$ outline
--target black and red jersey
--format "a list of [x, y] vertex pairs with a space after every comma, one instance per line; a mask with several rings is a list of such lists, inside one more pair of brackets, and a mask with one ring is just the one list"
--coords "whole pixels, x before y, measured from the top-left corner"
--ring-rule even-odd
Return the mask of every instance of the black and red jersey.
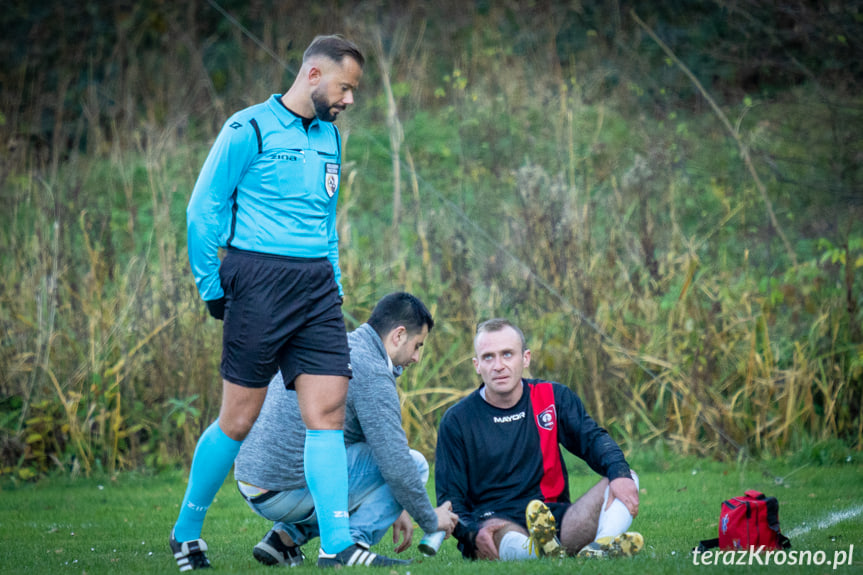
[[532, 379], [523, 379], [524, 392], [518, 404], [508, 409], [495, 408], [483, 399], [478, 389], [449, 409], [442, 419], [439, 430], [435, 464], [435, 477], [438, 505], [448, 500], [452, 502], [454, 511], [468, 530], [477, 530], [476, 524], [492, 516], [523, 517], [526, 506], [533, 499], [565, 503], [570, 502], [567, 471], [561, 457], [560, 445], [584, 460], [597, 473], [610, 479], [629, 476], [629, 467], [617, 443], [587, 414], [580, 398], [571, 390], [562, 384]]

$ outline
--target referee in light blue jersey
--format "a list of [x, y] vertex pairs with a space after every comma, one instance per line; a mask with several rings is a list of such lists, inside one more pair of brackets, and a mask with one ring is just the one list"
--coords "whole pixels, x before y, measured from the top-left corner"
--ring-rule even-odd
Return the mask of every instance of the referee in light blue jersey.
[[[241, 444], [254, 424], [265, 398], [268, 383], [280, 369], [287, 388], [295, 389], [308, 432], [305, 445], [305, 470], [321, 528], [322, 553], [328, 563], [348, 564], [366, 552], [355, 545], [349, 534], [346, 463], [343, 436], [344, 403], [351, 371], [341, 304], [343, 292], [340, 279], [336, 217], [341, 159], [341, 137], [333, 122], [354, 100], [365, 59], [355, 44], [337, 35], [316, 37], [304, 53], [301, 69], [288, 92], [233, 114], [224, 125], [210, 151], [195, 186], [187, 210], [189, 258], [197, 287], [213, 318], [224, 320], [221, 371], [223, 382], [220, 417], [203, 432], [196, 448], [185, 496], [169, 540], [180, 571], [210, 567], [201, 533], [206, 512], [229, 472]], [[226, 248], [224, 260], [219, 260], [219, 248]]]

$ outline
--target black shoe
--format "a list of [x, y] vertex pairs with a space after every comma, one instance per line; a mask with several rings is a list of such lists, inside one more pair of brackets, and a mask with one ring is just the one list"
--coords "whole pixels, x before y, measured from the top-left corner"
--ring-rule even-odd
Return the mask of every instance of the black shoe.
[[199, 569], [210, 568], [211, 566], [207, 558], [205, 552], [209, 549], [203, 539], [197, 539], [181, 542], [175, 540], [173, 529], [169, 541], [170, 547], [180, 571], [182, 572]]
[[317, 567], [343, 567], [361, 565], [383, 567], [405, 565], [412, 563], [408, 560], [395, 559], [372, 553], [366, 544], [358, 542], [350, 546], [339, 553], [335, 554], [325, 554], [321, 548], [317, 563]]
[[270, 566], [279, 565], [289, 567], [302, 566], [305, 557], [299, 546], [288, 546], [283, 542], [278, 533], [271, 529], [266, 535], [253, 549], [253, 556], [261, 563]]

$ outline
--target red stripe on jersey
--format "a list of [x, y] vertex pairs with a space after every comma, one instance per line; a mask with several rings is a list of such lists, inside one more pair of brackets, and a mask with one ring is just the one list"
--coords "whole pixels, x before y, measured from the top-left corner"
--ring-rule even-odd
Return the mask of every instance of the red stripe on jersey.
[[531, 401], [540, 442], [540, 446], [543, 460], [543, 475], [540, 486], [543, 495], [546, 502], [556, 502], [564, 489], [564, 477], [558, 440], [557, 417], [554, 399], [554, 393], [552, 384], [545, 382], [529, 384]]

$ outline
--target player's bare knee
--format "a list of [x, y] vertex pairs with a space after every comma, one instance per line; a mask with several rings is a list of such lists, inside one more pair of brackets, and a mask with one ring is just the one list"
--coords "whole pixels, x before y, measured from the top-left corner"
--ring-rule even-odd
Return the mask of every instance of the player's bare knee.
[[302, 412], [302, 416], [305, 424], [308, 429], [326, 430], [338, 430], [343, 429], [344, 421], [344, 404], [338, 405], [329, 404], [325, 405], [306, 405]]
[[257, 410], [253, 417], [243, 413], [235, 413], [225, 416], [220, 416], [219, 421], [219, 425], [222, 430], [227, 436], [236, 441], [240, 441], [244, 440], [250, 431], [255, 421], [257, 414]]

